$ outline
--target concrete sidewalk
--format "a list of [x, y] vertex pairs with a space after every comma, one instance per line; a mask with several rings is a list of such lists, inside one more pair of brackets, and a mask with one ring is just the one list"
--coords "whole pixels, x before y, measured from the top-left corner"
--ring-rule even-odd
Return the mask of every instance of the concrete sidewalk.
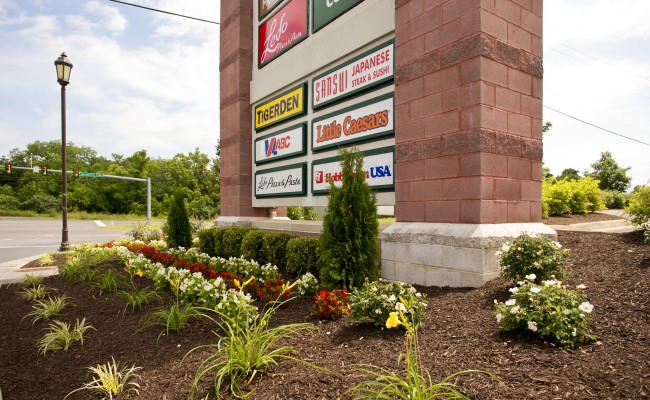
[[0, 264], [0, 285], [18, 283], [23, 280], [24, 275], [29, 274], [41, 276], [50, 276], [58, 273], [57, 267], [53, 266], [47, 266], [35, 268], [21, 269], [26, 264], [41, 257], [41, 255], [37, 255], [16, 260], [8, 261]]

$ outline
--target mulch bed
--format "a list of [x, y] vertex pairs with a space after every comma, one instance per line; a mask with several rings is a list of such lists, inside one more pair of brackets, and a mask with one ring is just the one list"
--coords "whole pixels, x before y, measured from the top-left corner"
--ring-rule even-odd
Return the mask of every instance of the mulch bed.
[[556, 216], [551, 216], [547, 218], [542, 219], [542, 223], [549, 225], [566, 225], [582, 223], [598, 222], [603, 221], [622, 219], [621, 217], [616, 216], [607, 214], [599, 213], [589, 213], [587, 214], [571, 214]]
[[[436, 381], [459, 370], [482, 369], [498, 375], [506, 385], [502, 387], [484, 376], [474, 374], [463, 376], [456, 381], [467, 397], [477, 399], [645, 399], [650, 394], [650, 249], [636, 233], [621, 234], [558, 232], [560, 242], [571, 251], [569, 284], [587, 284], [586, 292], [595, 309], [591, 315], [592, 327], [599, 341], [570, 351], [555, 348], [530, 333], [505, 333], [492, 317], [494, 299], [508, 299], [509, 283], [499, 277], [480, 289], [418, 288], [428, 299], [425, 323], [418, 336], [423, 363]], [[57, 276], [45, 280], [47, 286], [71, 297], [76, 304], [60, 319], [69, 323], [82, 316], [97, 329], [87, 332], [83, 345], [74, 345], [69, 351], [38, 355], [35, 342], [48, 324], [22, 318], [31, 310], [29, 303], [17, 296], [18, 285], [0, 287], [0, 384], [3, 400], [58, 399], [91, 379], [86, 367], [110, 361], [112, 356], [121, 363], [140, 366], [140, 399], [187, 399], [195, 371], [205, 352], [192, 353], [181, 365], [182, 357], [195, 346], [216, 342], [210, 322], [196, 321], [189, 330], [157, 339], [160, 330], [151, 328], [135, 335], [141, 319], [153, 306], [131, 313], [123, 313], [125, 301], [115, 296], [102, 294], [89, 284], [70, 283]], [[354, 324], [348, 319], [321, 322], [310, 318], [312, 299], [300, 296], [278, 311], [273, 323], [310, 322], [321, 328], [317, 334], [292, 340], [303, 358], [342, 375], [333, 376], [291, 361], [283, 362], [272, 374], [259, 374], [248, 388], [254, 391], [249, 399], [261, 400], [350, 398], [343, 393], [360, 380], [350, 365], [365, 362], [397, 371], [397, 357], [403, 349], [403, 331], [382, 329]], [[205, 380], [197, 398], [203, 398], [210, 390], [210, 382]], [[89, 399], [89, 393], [79, 392], [68, 399]]]

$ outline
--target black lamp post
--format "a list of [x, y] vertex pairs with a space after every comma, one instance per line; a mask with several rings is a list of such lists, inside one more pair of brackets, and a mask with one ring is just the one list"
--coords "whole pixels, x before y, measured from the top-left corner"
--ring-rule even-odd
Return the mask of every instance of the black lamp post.
[[62, 239], [60, 251], [69, 251], [69, 246], [67, 220], [67, 180], [66, 145], [66, 116], [65, 89], [69, 82], [71, 70], [73, 66], [64, 52], [54, 62], [56, 69], [58, 83], [61, 85], [61, 105], [62, 149], [62, 230]]

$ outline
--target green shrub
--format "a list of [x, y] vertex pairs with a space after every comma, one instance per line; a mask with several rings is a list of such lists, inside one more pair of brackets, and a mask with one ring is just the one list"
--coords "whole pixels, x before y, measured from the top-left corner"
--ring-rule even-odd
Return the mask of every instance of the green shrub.
[[607, 209], [623, 209], [627, 202], [627, 194], [610, 190], [601, 190], [601, 199]]
[[630, 197], [628, 206], [626, 207], [626, 211], [630, 214], [631, 220], [634, 225], [645, 230], [650, 230], [650, 186], [643, 186], [634, 192]]
[[319, 242], [319, 238], [299, 237], [294, 237], [288, 241], [286, 249], [286, 268], [287, 272], [295, 276], [300, 276], [309, 272], [315, 275], [318, 275], [318, 255], [317, 251]]
[[20, 209], [20, 201], [15, 197], [11, 195], [0, 194], [0, 210], [16, 210]]
[[179, 247], [190, 248], [192, 244], [191, 228], [187, 211], [185, 207], [184, 195], [181, 190], [176, 190], [172, 198], [169, 211], [167, 218], [167, 224], [168, 244], [170, 248], [177, 248]]
[[598, 181], [591, 178], [584, 178], [577, 180], [546, 180], [542, 182], [542, 209], [543, 217], [547, 217], [551, 215], [558, 215], [574, 213], [587, 213], [596, 211], [605, 208], [602, 198], [601, 192], [598, 186]]
[[379, 230], [377, 217], [376, 198], [365, 179], [366, 174], [363, 168], [363, 156], [356, 148], [351, 151], [340, 150], [342, 158], [342, 184], [340, 188], [331, 183], [327, 211], [323, 223], [323, 232], [320, 238], [318, 262], [321, 282], [327, 288], [343, 288], [348, 289], [362, 285], [365, 279], [376, 280], [380, 274], [379, 257], [380, 253], [378, 239]]
[[263, 249], [266, 262], [275, 265], [281, 269], [284, 269], [286, 265], [287, 249], [287, 244], [295, 235], [279, 232], [266, 232], [263, 239]]
[[219, 228], [215, 228], [215, 230], [213, 234], [213, 240], [214, 250], [215, 256], [219, 257], [223, 257], [223, 244], [222, 240], [225, 232], [227, 228], [225, 227], [217, 227]]
[[29, 210], [34, 211], [40, 214], [48, 213], [52, 211], [56, 211], [60, 210], [61, 206], [60, 200], [53, 196], [37, 194], [32, 196], [27, 200], [22, 203], [21, 208], [24, 210]]
[[[495, 314], [497, 322], [501, 323], [506, 330], [515, 330], [532, 331], [552, 343], [565, 348], [572, 348], [581, 343], [596, 339], [588, 328], [587, 314], [591, 313], [593, 308], [582, 291], [567, 290], [559, 281], [547, 280], [541, 285], [528, 281], [523, 282], [520, 286], [509, 289], [512, 294], [510, 299], [503, 303], [495, 301]], [[584, 289], [584, 285], [579, 285], [578, 289]]]
[[564, 265], [566, 260], [569, 256], [569, 251], [563, 249], [558, 242], [543, 238], [538, 237], [534, 234], [527, 233], [523, 233], [512, 241], [512, 243], [506, 243], [496, 254], [500, 265], [502, 269], [501, 273], [504, 278], [517, 282], [525, 279], [539, 283], [545, 280], [554, 279], [564, 279], [566, 276]]
[[202, 230], [198, 233], [198, 237], [199, 241], [198, 247], [201, 252], [207, 254], [212, 257], [216, 256], [215, 235], [215, 231], [218, 229], [213, 227], [214, 228], [209, 228]]
[[313, 207], [287, 207], [287, 217], [292, 220], [318, 220], [318, 214]]
[[413, 286], [399, 282], [389, 282], [381, 280], [370, 282], [366, 280], [362, 286], [354, 289], [350, 293], [349, 297], [350, 311], [350, 317], [357, 322], [366, 323], [371, 323], [377, 326], [384, 326], [391, 312], [401, 311], [411, 322], [415, 327], [422, 323], [424, 312], [427, 304], [424, 296], [418, 292]]
[[255, 228], [247, 226], [231, 226], [226, 228], [223, 234], [222, 241], [222, 257], [226, 258], [235, 257], [241, 257], [242, 253], [241, 246], [242, 248], [242, 240], [245, 235], [249, 232]]
[[255, 229], [247, 232], [242, 239], [241, 246], [241, 256], [248, 260], [254, 260], [263, 265], [267, 263], [263, 248], [265, 232], [263, 230]]

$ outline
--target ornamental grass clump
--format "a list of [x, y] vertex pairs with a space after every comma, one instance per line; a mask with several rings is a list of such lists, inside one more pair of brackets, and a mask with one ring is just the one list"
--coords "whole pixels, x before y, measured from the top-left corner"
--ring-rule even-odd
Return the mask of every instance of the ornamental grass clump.
[[501, 268], [501, 273], [503, 277], [514, 282], [523, 281], [527, 275], [533, 274], [536, 276], [535, 283], [540, 283], [545, 280], [560, 279], [566, 279], [565, 263], [570, 254], [568, 250], [563, 249], [559, 242], [548, 239], [539, 237], [533, 233], [523, 233], [510, 243], [504, 244], [499, 252], [498, 250], [496, 254]]
[[469, 399], [458, 388], [454, 382], [459, 375], [470, 373], [485, 374], [497, 382], [502, 383], [496, 375], [485, 371], [477, 370], [465, 370], [450, 375], [439, 382], [434, 382], [429, 372], [424, 366], [420, 357], [417, 336], [417, 325], [412, 322], [404, 312], [407, 302], [402, 298], [395, 306], [397, 311], [390, 312], [384, 323], [387, 329], [399, 327], [406, 329], [405, 352], [398, 357], [398, 365], [405, 361], [405, 368], [397, 372], [393, 372], [387, 369], [368, 364], [358, 364], [353, 367], [366, 379], [345, 392], [351, 395], [354, 400], [372, 400], [381, 399], [390, 400], [394, 399], [405, 400], [463, 399]]
[[142, 368], [133, 366], [130, 367], [120, 366], [112, 356], [112, 361], [103, 365], [99, 364], [93, 367], [87, 367], [95, 376], [92, 381], [72, 391], [65, 396], [64, 399], [76, 392], [83, 390], [87, 390], [101, 395], [103, 399], [113, 400], [123, 393], [133, 392], [137, 395], [139, 395], [138, 389], [140, 385], [130, 380], [140, 376], [135, 373]]
[[40, 284], [32, 287], [27, 287], [20, 291], [20, 296], [24, 299], [31, 301], [41, 300], [45, 298], [49, 291], [44, 285]]
[[77, 319], [74, 327], [67, 323], [55, 320], [48, 326], [48, 332], [41, 338], [37, 342], [39, 354], [44, 355], [51, 351], [56, 351], [60, 350], [67, 351], [73, 343], [79, 341], [82, 345], [85, 332], [89, 329], [96, 329], [90, 325], [86, 325], [85, 318], [80, 321]]
[[403, 312], [416, 327], [421, 324], [424, 316], [424, 312], [427, 305], [425, 296], [420, 293], [412, 286], [401, 282], [388, 282], [382, 279], [372, 282], [366, 281], [361, 287], [353, 289], [350, 293], [349, 297], [350, 309], [350, 317], [357, 322], [364, 323], [371, 323], [377, 326], [383, 326], [390, 313], [395, 311], [400, 298], [404, 300], [400, 303], [406, 306]]
[[580, 344], [597, 339], [589, 329], [588, 315], [593, 311], [593, 305], [587, 301], [584, 293], [585, 285], [578, 285], [575, 290], [567, 289], [560, 281], [552, 280], [547, 280], [540, 284], [535, 284], [535, 275], [530, 275], [518, 286], [510, 289], [511, 294], [510, 299], [502, 303], [495, 300], [495, 315], [498, 322], [508, 331], [517, 330], [532, 332], [541, 336], [550, 343], [566, 349], [573, 348]]
[[32, 322], [35, 323], [42, 318], [44, 320], [61, 314], [66, 307], [71, 304], [68, 297], [64, 293], [64, 295], [52, 297], [42, 300], [37, 300], [32, 307], [34, 309], [24, 317], [33, 316]]

